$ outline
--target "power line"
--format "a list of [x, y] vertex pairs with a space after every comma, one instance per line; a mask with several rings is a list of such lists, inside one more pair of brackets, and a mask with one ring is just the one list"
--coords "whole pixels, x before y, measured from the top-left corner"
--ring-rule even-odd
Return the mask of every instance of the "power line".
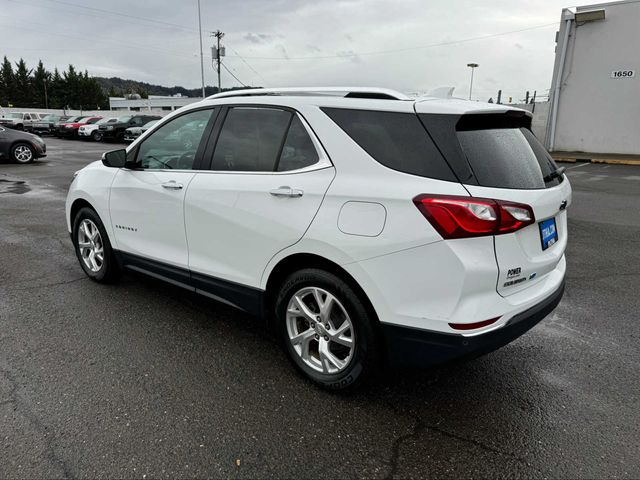
[[223, 62], [220, 62], [220, 64], [235, 80], [239, 82], [242, 86], [247, 87], [247, 85], [245, 84], [235, 75], [229, 69]]
[[231, 48], [231, 49], [235, 54], [236, 57], [240, 58], [241, 61], [252, 71], [261, 78], [266, 87], [267, 82], [268, 83], [265, 78], [248, 63], [235, 49]]
[[358, 52], [330, 55], [309, 56], [297, 57], [286, 57], [282, 56], [278, 57], [246, 56], [244, 57], [250, 59], [273, 60], [313, 60], [324, 59], [347, 58], [362, 56], [367, 56], [391, 54], [442, 46], [448, 46], [507, 35], [559, 25], [556, 22], [547, 24], [538, 25], [517, 30], [510, 31], [451, 41], [411, 47], [358, 53]]
[[81, 9], [123, 17], [134, 19], [171, 27], [194, 31], [197, 32], [198, 30], [192, 27], [154, 19], [117, 12], [109, 10], [92, 7], [87, 6], [61, 0], [46, 0], [53, 3], [55, 3], [70, 6]]

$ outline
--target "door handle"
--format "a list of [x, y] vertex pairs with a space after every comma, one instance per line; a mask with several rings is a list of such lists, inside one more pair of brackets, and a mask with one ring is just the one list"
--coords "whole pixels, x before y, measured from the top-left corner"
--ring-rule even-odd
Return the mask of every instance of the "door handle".
[[183, 188], [183, 184], [175, 182], [176, 181], [172, 180], [161, 184], [163, 188], [171, 190], [180, 190]]
[[288, 186], [282, 186], [275, 189], [270, 190], [269, 193], [274, 196], [279, 197], [290, 197], [295, 198], [303, 196], [304, 192], [300, 189], [292, 188]]

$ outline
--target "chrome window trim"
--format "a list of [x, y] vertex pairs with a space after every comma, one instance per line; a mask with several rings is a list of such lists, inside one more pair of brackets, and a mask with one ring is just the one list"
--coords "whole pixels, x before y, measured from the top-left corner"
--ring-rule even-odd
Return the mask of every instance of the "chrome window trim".
[[[304, 117], [296, 110], [292, 111], [300, 120], [307, 133], [310, 137], [318, 155], [318, 161], [315, 163], [306, 167], [294, 170], [282, 171], [240, 171], [218, 170], [207, 169], [203, 170], [187, 169], [129, 169], [125, 167], [122, 168], [129, 171], [152, 172], [161, 172], [192, 173], [197, 174], [201, 173], [214, 174], [229, 174], [252, 175], [286, 175], [304, 173], [329, 168], [334, 166], [321, 143]], [[241, 106], [236, 108], [245, 108], [260, 109], [264, 107], [252, 105], [247, 107]], [[265, 104], [264, 108], [278, 108], [278, 106]], [[132, 144], [127, 147], [127, 151], [142, 137], [140, 136]], [[195, 108], [184, 113], [186, 114], [199, 109]], [[155, 130], [160, 121], [149, 130]]]

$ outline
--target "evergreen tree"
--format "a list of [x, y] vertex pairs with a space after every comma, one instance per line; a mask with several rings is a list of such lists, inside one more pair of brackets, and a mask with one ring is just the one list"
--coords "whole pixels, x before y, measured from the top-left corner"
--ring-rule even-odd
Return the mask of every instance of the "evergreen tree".
[[51, 77], [49, 92], [49, 100], [50, 108], [60, 109], [64, 107], [64, 90], [63, 79], [59, 72], [58, 68], [56, 67]]
[[14, 76], [12, 64], [5, 56], [0, 69], [0, 106], [6, 106], [13, 104], [14, 82]]
[[34, 98], [34, 90], [31, 76], [32, 70], [29, 70], [24, 60], [21, 58], [16, 64], [16, 69], [14, 75], [14, 95], [13, 102], [16, 107], [29, 107], [33, 106]]
[[40, 108], [50, 108], [50, 102], [48, 98], [51, 79], [51, 74], [45, 68], [41, 60], [40, 60], [33, 74], [34, 103], [33, 106]]

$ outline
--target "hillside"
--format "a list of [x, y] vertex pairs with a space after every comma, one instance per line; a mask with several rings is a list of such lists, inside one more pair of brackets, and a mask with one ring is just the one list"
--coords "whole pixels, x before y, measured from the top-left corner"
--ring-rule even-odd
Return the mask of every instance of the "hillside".
[[[132, 93], [139, 93], [143, 98], [149, 95], [173, 95], [180, 94], [190, 97], [201, 97], [201, 88], [188, 89], [180, 86], [167, 87], [129, 79], [123, 79], [119, 77], [112, 77], [108, 78], [102, 77], [94, 77], [104, 92], [110, 96], [121, 96]], [[212, 95], [218, 92], [218, 87], [206, 86], [205, 91], [206, 95]], [[248, 87], [234, 87], [230, 89], [222, 88], [223, 91]]]

